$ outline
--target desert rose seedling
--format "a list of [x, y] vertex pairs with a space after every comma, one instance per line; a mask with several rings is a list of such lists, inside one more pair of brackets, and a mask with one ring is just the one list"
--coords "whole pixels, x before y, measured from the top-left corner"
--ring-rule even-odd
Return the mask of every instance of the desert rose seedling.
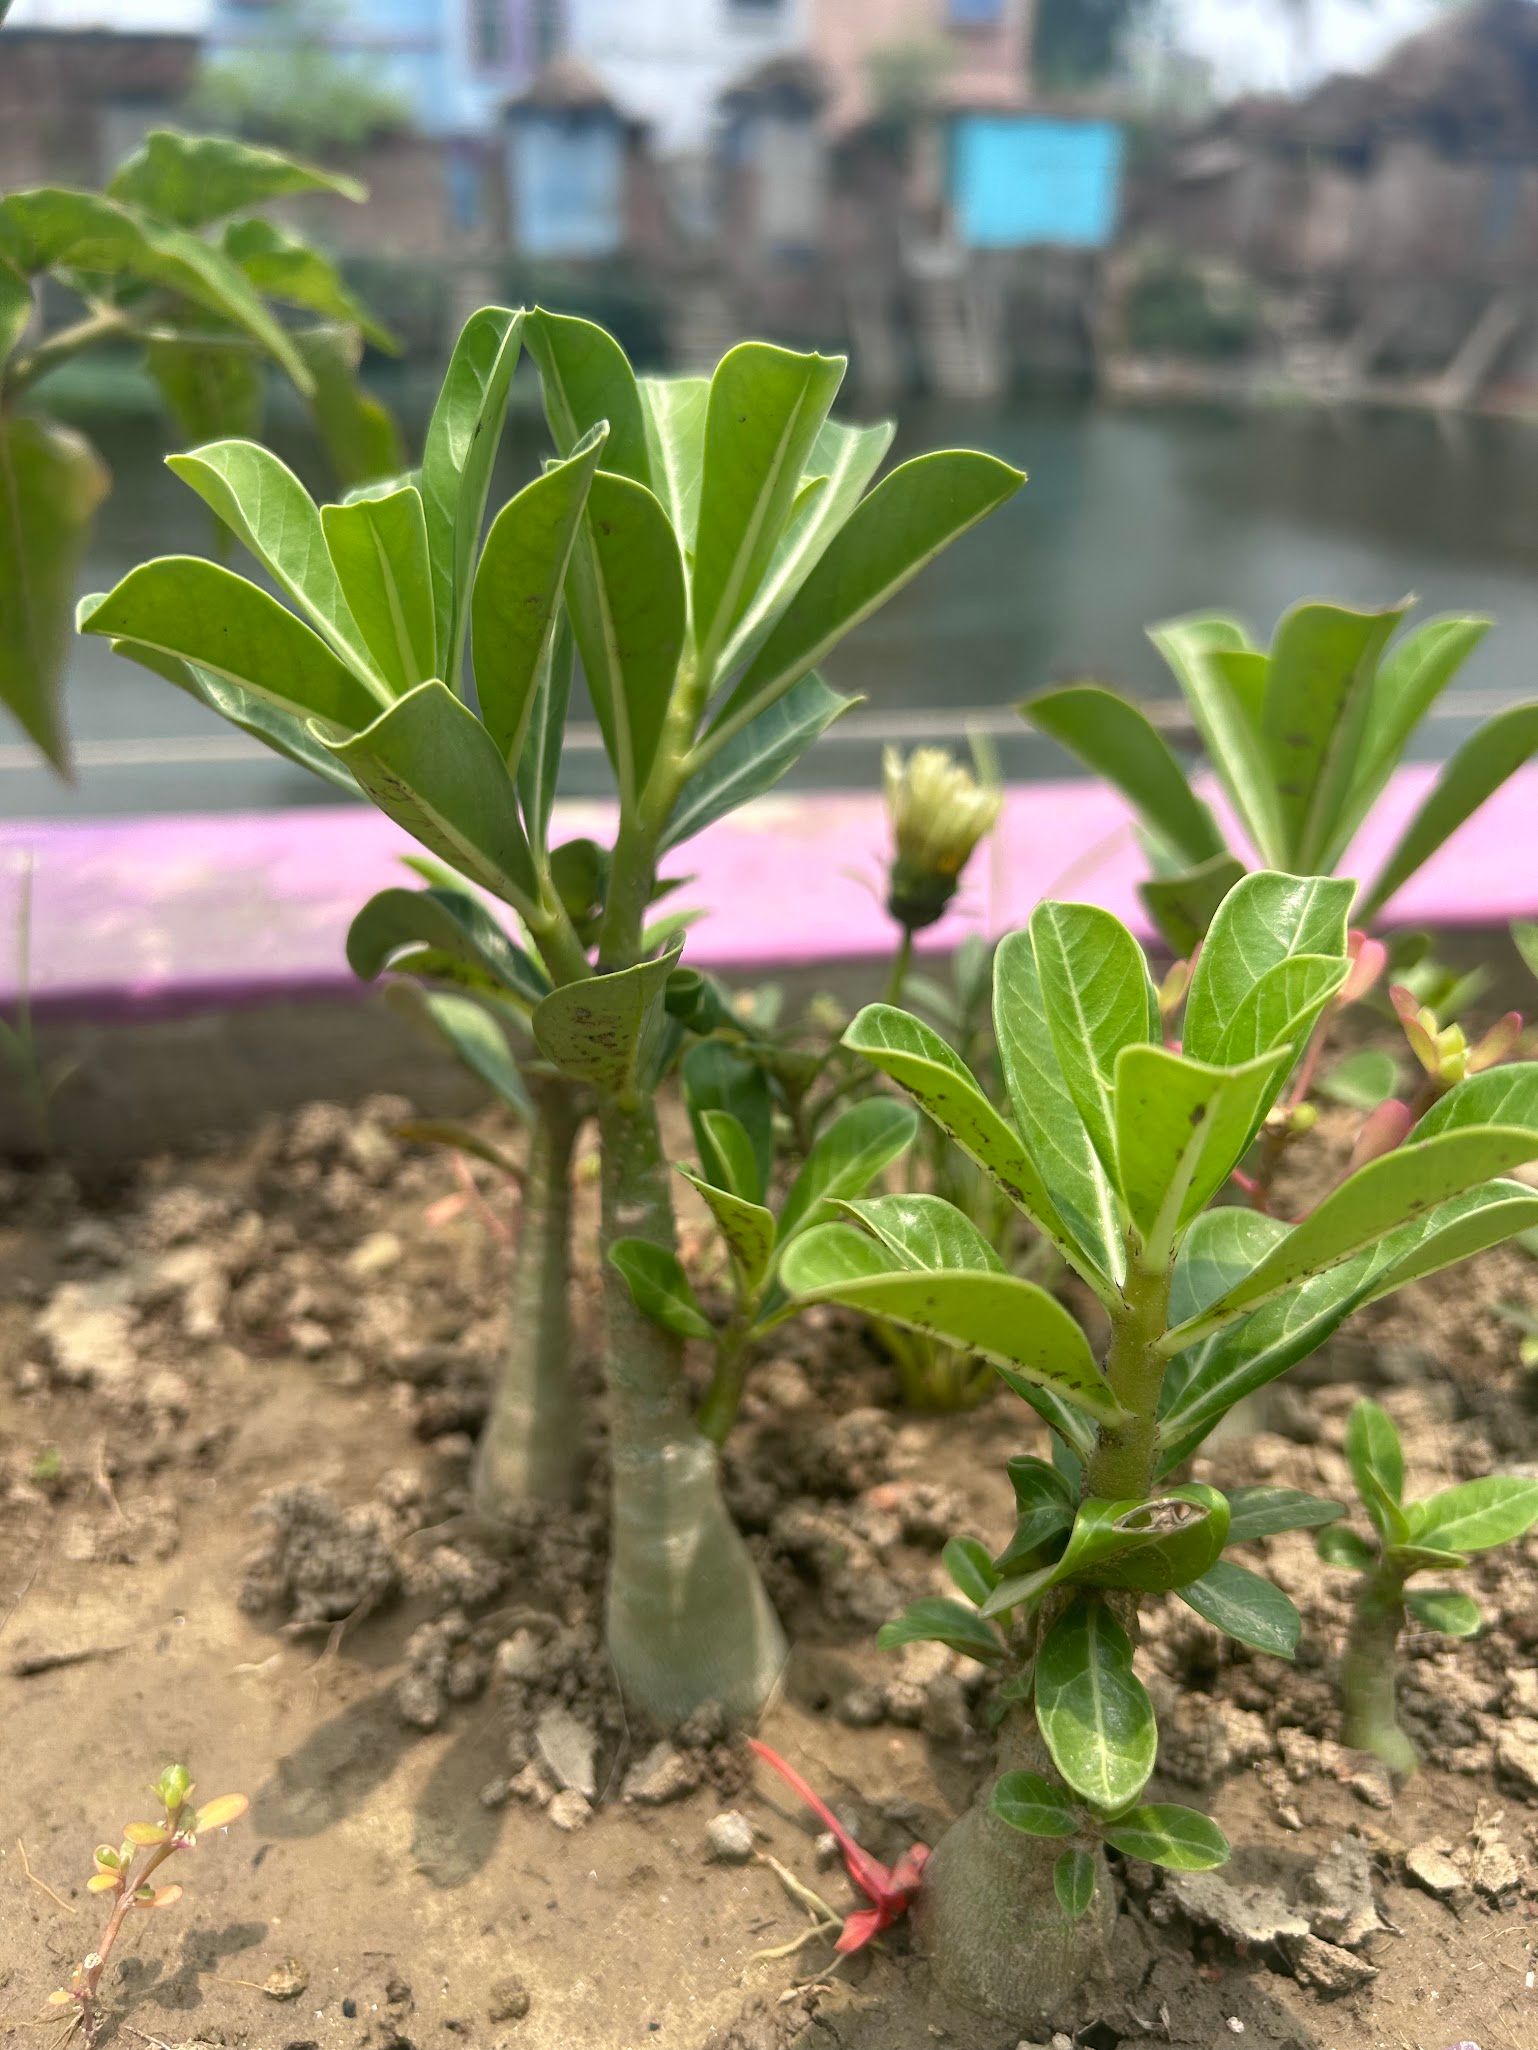
[[1455, 1588], [1410, 1586], [1422, 1574], [1448, 1575], [1470, 1567], [1474, 1555], [1522, 1537], [1538, 1519], [1538, 1480], [1520, 1475], [1494, 1475], [1450, 1487], [1415, 1503], [1403, 1500], [1404, 1458], [1399, 1434], [1380, 1405], [1365, 1399], [1356, 1403], [1347, 1426], [1346, 1451], [1371, 1539], [1342, 1524], [1321, 1531], [1315, 1543], [1327, 1563], [1358, 1573], [1351, 1624], [1340, 1676], [1345, 1742], [1377, 1756], [1398, 1778], [1416, 1771], [1419, 1754], [1399, 1721], [1396, 1707], [1398, 1643], [1407, 1623], [1451, 1637], [1471, 1637], [1483, 1621], [1474, 1598]]
[[1410, 1142], [1348, 1176], [1297, 1224], [1216, 1201], [1254, 1142], [1325, 1007], [1347, 979], [1351, 882], [1260, 872], [1236, 883], [1216, 913], [1185, 991], [1179, 1050], [1165, 1044], [1158, 997], [1140, 947], [1112, 915], [1090, 905], [1046, 903], [995, 954], [995, 1028], [1012, 1117], [999, 1111], [939, 1035], [897, 1008], [874, 1005], [855, 1018], [845, 1042], [895, 1081], [993, 1178], [1101, 1303], [1109, 1335], [1100, 1354], [1052, 1294], [1007, 1270], [996, 1249], [955, 1207], [924, 1193], [846, 1201], [847, 1220], [808, 1231], [788, 1249], [780, 1273], [791, 1294], [847, 1304], [981, 1353], [1050, 1426], [1054, 1456], [1011, 1462], [1019, 1515], [1013, 1537], [997, 1551], [965, 1538], [946, 1553], [961, 1599], [924, 1601], [884, 1632], [886, 1643], [935, 1637], [994, 1669], [1005, 1701], [997, 1774], [933, 1852], [918, 1905], [920, 1931], [943, 1981], [960, 1997], [1026, 2027], [1070, 1997], [1098, 1955], [1111, 1911], [1102, 1845], [1188, 1867], [1222, 1857], [1221, 1839], [1203, 1818], [1142, 1801], [1158, 1749], [1154, 1709], [1133, 1665], [1140, 1603], [1171, 1593], [1244, 1644], [1289, 1657], [1301, 1628], [1294, 1605], [1273, 1584], [1227, 1555], [1235, 1546], [1276, 1531], [1331, 1522], [1340, 1506], [1272, 1487], [1226, 1493], [1173, 1476], [1235, 1404], [1313, 1352], [1354, 1309], [1505, 1238], [1538, 1219], [1538, 1195], [1508, 1173], [1538, 1155], [1538, 1065], [1516, 1064], [1465, 1079], [1433, 1106]]
[[[656, 1088], [677, 1043], [666, 1001], [682, 939], [654, 940], [649, 922], [663, 857], [739, 804], [771, 786], [849, 704], [818, 673], [839, 642], [1023, 482], [1009, 465], [967, 450], [918, 456], [875, 481], [893, 432], [831, 419], [844, 362], [749, 341], [727, 352], [711, 377], [637, 379], [615, 340], [582, 319], [491, 307], [474, 314], [461, 335], [430, 423], [420, 470], [378, 493], [320, 509], [274, 455], [248, 440], [224, 440], [171, 461], [269, 574], [281, 598], [215, 564], [183, 557], [148, 562], [81, 608], [81, 626], [208, 700], [281, 751], [369, 798], [435, 855], [514, 912], [553, 985], [531, 1015], [540, 1057], [594, 1097], [600, 1142], [607, 1393], [614, 1504], [606, 1629], [617, 1678], [634, 1703], [665, 1719], [682, 1719], [706, 1699], [743, 1713], [761, 1704], [782, 1664], [783, 1640], [755, 1567], [720, 1498], [717, 1451], [693, 1417], [680, 1337], [641, 1314], [607, 1253], [623, 1238], [677, 1253], [668, 1172], [657, 1121]], [[587, 917], [574, 917], [555, 870], [551, 820], [575, 646], [615, 777], [619, 821]], [[556, 456], [481, 530], [514, 367], [526, 342], [538, 372]]]
[[[1023, 715], [1123, 792], [1144, 827], [1155, 873], [1141, 890], [1150, 915], [1177, 956], [1191, 952], [1232, 883], [1253, 865], [1312, 874], [1334, 872], [1428, 712], [1488, 631], [1490, 621], [1475, 617], [1436, 618], [1394, 640], [1409, 606], [1364, 611], [1309, 601], [1283, 615], [1269, 649], [1256, 646], [1239, 620], [1213, 613], [1172, 621], [1149, 630], [1188, 704], [1206, 756], [1244, 840], [1233, 844], [1161, 735], [1137, 707], [1098, 684], [1079, 684], [1025, 700]], [[1356, 922], [1368, 927], [1399, 889], [1538, 747], [1538, 700], [1498, 713], [1457, 748], [1355, 907]]]
[[98, 1945], [75, 1968], [69, 1985], [50, 1995], [50, 2007], [75, 2009], [73, 2020], [82, 2030], [87, 2043], [94, 2042], [104, 2019], [100, 2001], [101, 1981], [124, 1927], [135, 1914], [167, 1909], [181, 1899], [184, 1889], [180, 1883], [156, 1884], [156, 1876], [171, 1857], [197, 1847], [200, 1839], [228, 1828], [248, 1812], [248, 1797], [238, 1794], [220, 1796], [195, 1809], [190, 1800], [194, 1789], [185, 1767], [173, 1764], [164, 1770], [152, 1790], [164, 1813], [160, 1821], [128, 1823], [119, 1845], [99, 1844], [94, 1853], [94, 1871], [86, 1883], [89, 1893], [111, 1898], [111, 1908]]

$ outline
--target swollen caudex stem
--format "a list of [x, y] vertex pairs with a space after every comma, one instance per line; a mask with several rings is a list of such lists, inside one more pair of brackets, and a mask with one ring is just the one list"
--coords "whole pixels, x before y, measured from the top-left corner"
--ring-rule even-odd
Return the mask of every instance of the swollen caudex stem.
[[1418, 1768], [1419, 1758], [1414, 1743], [1399, 1722], [1397, 1707], [1397, 1648], [1406, 1621], [1405, 1572], [1384, 1563], [1364, 1577], [1356, 1593], [1347, 1642], [1339, 1672], [1343, 1712], [1342, 1735], [1347, 1746], [1374, 1754], [1397, 1779], [1409, 1778]]

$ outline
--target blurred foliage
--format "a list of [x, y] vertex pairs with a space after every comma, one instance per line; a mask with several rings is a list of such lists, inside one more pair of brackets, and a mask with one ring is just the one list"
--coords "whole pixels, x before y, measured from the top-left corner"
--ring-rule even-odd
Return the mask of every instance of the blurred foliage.
[[1168, 245], [1151, 241], [1135, 252], [1133, 272], [1124, 293], [1122, 315], [1124, 342], [1134, 353], [1213, 360], [1242, 356], [1255, 344], [1264, 322], [1260, 290], [1232, 265], [1195, 258]]
[[359, 147], [383, 135], [412, 125], [408, 101], [387, 83], [378, 65], [363, 57], [338, 55], [329, 40], [340, 10], [311, 0], [287, 0], [287, 4], [263, 10], [266, 25], [261, 48], [206, 64], [189, 100], [189, 109], [201, 122], [251, 139], [318, 155]]

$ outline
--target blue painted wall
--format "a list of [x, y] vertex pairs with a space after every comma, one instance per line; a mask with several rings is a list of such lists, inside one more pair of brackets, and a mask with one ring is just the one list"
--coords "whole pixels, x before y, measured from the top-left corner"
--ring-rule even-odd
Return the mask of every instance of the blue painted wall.
[[966, 246], [1008, 248], [1043, 245], [1101, 249], [1112, 240], [1118, 223], [1124, 138], [1117, 123], [1099, 120], [1067, 120], [1034, 115], [964, 114], [953, 121], [950, 142], [950, 193], [959, 233]]
[[531, 109], [510, 120], [508, 135], [508, 167], [514, 238], [517, 248], [530, 255], [557, 258], [588, 258], [606, 256], [620, 249], [624, 234], [624, 141], [620, 126], [610, 117], [543, 118]]

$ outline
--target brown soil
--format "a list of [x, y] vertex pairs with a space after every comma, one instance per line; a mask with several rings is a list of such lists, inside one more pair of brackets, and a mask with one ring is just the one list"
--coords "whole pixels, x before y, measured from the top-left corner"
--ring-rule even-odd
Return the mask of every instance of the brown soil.
[[[462, 1527], [467, 1463], [501, 1336], [508, 1202], [489, 1183], [467, 1204], [449, 1161], [390, 1137], [398, 1104], [352, 1113], [317, 1105], [249, 1143], [83, 1193], [58, 1169], [0, 1176], [0, 2021], [21, 2030], [100, 1929], [89, 1851], [147, 1805], [146, 1785], [172, 1756], [187, 1760], [203, 1792], [249, 1791], [253, 1816], [183, 1859], [184, 1900], [136, 1921], [106, 1980], [118, 2042], [324, 2050], [502, 2044], [506, 2050], [919, 2050], [1015, 2050], [1019, 2033], [947, 2007], [898, 1930], [881, 1954], [833, 1970], [827, 1941], [765, 1959], [809, 1926], [764, 1853], [845, 1911], [851, 1894], [795, 1800], [707, 1715], [664, 1750], [616, 1698], [599, 1646], [604, 1448], [595, 1422], [589, 1503], [570, 1519], [540, 1519], [494, 1559]], [[1344, 1619], [1341, 1578], [1321, 1571], [1305, 1536], [1271, 1540], [1266, 1564], [1306, 1613], [1297, 1665], [1251, 1658], [1174, 1603], [1150, 1608], [1144, 1662], [1166, 1732], [1159, 1787], [1214, 1811], [1237, 1848], [1220, 1897], [1124, 1865], [1113, 1970], [1062, 2028], [1080, 2046], [1256, 2044], [1275, 2050], [1531, 2050], [1538, 2041], [1538, 1589], [1533, 1542], [1484, 1559], [1472, 1578], [1492, 1627], [1475, 1642], [1410, 1641], [1406, 1707], [1429, 1767], [1398, 1800], [1339, 1743], [1330, 1674]], [[872, 1628], [914, 1593], [939, 1588], [938, 1545], [955, 1526], [1000, 1540], [1010, 1521], [1004, 1459], [1042, 1435], [1008, 1396], [962, 1418], [902, 1417], [889, 1371], [854, 1324], [825, 1314], [796, 1325], [759, 1373], [730, 1460], [730, 1493], [798, 1647], [762, 1733], [808, 1774], [880, 1856], [937, 1836], [987, 1766], [986, 1701], [975, 1678], [929, 1647], [878, 1654]], [[1500, 1300], [1538, 1309], [1538, 1269], [1508, 1250], [1383, 1308], [1227, 1432], [1199, 1473], [1345, 1491], [1341, 1433], [1354, 1395], [1370, 1388], [1405, 1428], [1413, 1490], [1538, 1455], [1538, 1416]], [[753, 1827], [760, 1856], [739, 1867], [710, 1858], [707, 1825], [733, 1808]], [[581, 1326], [592, 1329], [595, 1279], [579, 1281]]]

